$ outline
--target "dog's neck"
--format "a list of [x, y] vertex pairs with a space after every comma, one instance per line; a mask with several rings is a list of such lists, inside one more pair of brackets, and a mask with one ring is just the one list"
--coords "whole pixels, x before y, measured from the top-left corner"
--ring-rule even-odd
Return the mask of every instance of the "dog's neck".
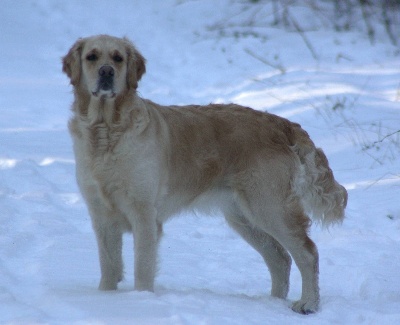
[[124, 115], [124, 108], [129, 107], [131, 103], [135, 100], [136, 95], [136, 91], [127, 91], [122, 94], [115, 96], [117, 97], [110, 98], [104, 95], [102, 96], [95, 96], [86, 92], [81, 92], [76, 89], [75, 98], [76, 102], [74, 106], [74, 113], [90, 125], [94, 125], [104, 123], [110, 128], [116, 126], [120, 126], [123, 121], [122, 115]]
[[120, 121], [119, 115], [120, 117], [119, 111], [120, 107], [116, 105], [116, 98], [108, 98], [105, 96], [91, 96], [90, 101], [88, 106], [87, 117], [89, 124], [93, 125], [101, 123], [105, 123], [109, 127], [111, 127]]

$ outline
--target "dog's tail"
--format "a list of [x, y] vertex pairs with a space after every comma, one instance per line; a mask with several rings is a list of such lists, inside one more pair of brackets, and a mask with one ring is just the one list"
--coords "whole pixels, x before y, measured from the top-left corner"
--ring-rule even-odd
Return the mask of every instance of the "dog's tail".
[[299, 197], [306, 213], [310, 214], [313, 219], [319, 222], [324, 226], [328, 226], [337, 223], [341, 223], [344, 218], [344, 211], [346, 207], [348, 195], [346, 189], [335, 180], [327, 159], [322, 149], [315, 147], [308, 134], [297, 124], [293, 124], [294, 138], [294, 144], [291, 149], [298, 155], [300, 162], [300, 166], [293, 181], [293, 188], [295, 195]]

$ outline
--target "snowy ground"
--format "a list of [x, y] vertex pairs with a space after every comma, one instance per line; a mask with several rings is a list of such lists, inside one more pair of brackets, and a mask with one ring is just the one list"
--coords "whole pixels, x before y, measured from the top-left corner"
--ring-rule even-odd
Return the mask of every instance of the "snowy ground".
[[[391, 46], [382, 33], [372, 48], [364, 32], [339, 33], [310, 27], [306, 35], [318, 57], [313, 56], [300, 33], [265, 27], [246, 28], [231, 25], [245, 18], [238, 14], [245, 5], [225, 0], [180, 1], [176, 0], [152, 1], [143, 0], [114, 2], [104, 1], [19, 1], [5, 0], [1, 2], [0, 23], [0, 324], [15, 324], [386, 324], [400, 324], [400, 187], [399, 133], [366, 150], [362, 150], [400, 127], [400, 63], [398, 50]], [[325, 231], [313, 226], [311, 234], [320, 251], [321, 311], [314, 315], [303, 316], [293, 313], [288, 306], [300, 296], [301, 284], [298, 268], [293, 268], [288, 302], [269, 297], [270, 278], [261, 258], [218, 218], [203, 218], [189, 214], [168, 223], [160, 251], [160, 268], [154, 294], [133, 292], [132, 239], [126, 235], [124, 250], [127, 277], [117, 292], [107, 293], [97, 291], [99, 272], [96, 244], [86, 209], [76, 186], [74, 175], [74, 159], [66, 126], [72, 97], [67, 78], [61, 72], [60, 59], [77, 38], [100, 33], [130, 37], [148, 60], [148, 70], [139, 87], [142, 96], [164, 104], [235, 102], [275, 113], [301, 123], [318, 145], [325, 149], [337, 179], [350, 191], [347, 218], [342, 226]], [[304, 8], [295, 12], [297, 21], [304, 26], [314, 22]]]

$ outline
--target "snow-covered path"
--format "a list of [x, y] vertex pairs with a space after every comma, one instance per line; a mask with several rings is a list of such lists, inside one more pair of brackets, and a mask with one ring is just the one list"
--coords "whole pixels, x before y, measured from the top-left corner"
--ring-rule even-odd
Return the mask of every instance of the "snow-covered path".
[[[381, 150], [372, 149], [361, 151], [361, 147], [379, 140], [400, 127], [399, 93], [400, 65], [398, 50], [382, 40], [371, 47], [366, 36], [356, 32], [343, 33], [321, 30], [307, 33], [319, 57], [315, 61], [299, 34], [272, 28], [255, 29], [260, 36], [223, 34], [211, 27], [229, 17], [235, 17], [244, 5], [229, 0], [177, 1], [119, 1], [117, 5], [104, 1], [21, 1], [3, 0], [0, 15], [0, 250], [0, 324], [339, 324], [400, 324], [400, 181], [399, 134], [378, 144]], [[349, 190], [349, 203], [345, 223], [328, 231], [313, 226], [311, 235], [320, 250], [321, 311], [306, 317], [295, 314], [287, 307], [300, 296], [301, 284], [298, 268], [293, 267], [288, 302], [269, 297], [270, 278], [262, 259], [217, 217], [213, 218], [188, 214], [167, 223], [160, 251], [160, 266], [154, 294], [133, 292], [133, 273], [132, 239], [126, 235], [124, 245], [126, 278], [117, 292], [107, 293], [97, 291], [99, 272], [96, 244], [86, 209], [75, 183], [73, 154], [67, 129], [72, 93], [67, 79], [61, 72], [60, 59], [78, 37], [106, 33], [131, 38], [148, 60], [147, 73], [139, 85], [142, 96], [164, 104], [234, 102], [274, 113], [300, 122], [327, 154], [337, 179]], [[263, 58], [273, 65], [262, 63], [255, 56]]]

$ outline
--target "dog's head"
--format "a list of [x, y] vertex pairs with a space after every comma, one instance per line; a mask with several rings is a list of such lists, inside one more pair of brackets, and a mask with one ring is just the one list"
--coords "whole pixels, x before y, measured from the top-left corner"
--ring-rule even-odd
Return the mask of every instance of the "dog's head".
[[75, 43], [63, 59], [63, 70], [69, 77], [72, 85], [85, 91], [96, 97], [103, 96], [107, 98], [113, 98], [122, 93], [128, 90], [136, 90], [138, 83], [145, 71], [145, 58], [140, 54], [129, 40], [125, 38], [120, 38], [104, 35], [99, 35], [80, 39]]

